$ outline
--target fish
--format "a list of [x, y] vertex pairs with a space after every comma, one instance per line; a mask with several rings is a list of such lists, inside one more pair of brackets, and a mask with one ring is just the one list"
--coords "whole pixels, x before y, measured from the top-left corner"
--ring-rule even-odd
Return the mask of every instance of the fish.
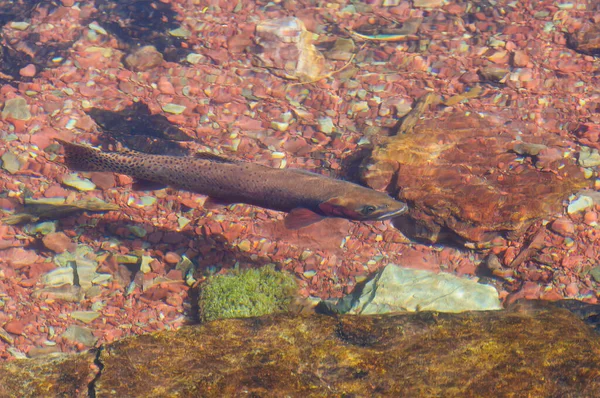
[[108, 152], [88, 145], [56, 139], [64, 147], [64, 163], [70, 170], [83, 171], [111, 172], [128, 175], [139, 181], [145, 181], [208, 196], [204, 204], [205, 208], [240, 203], [288, 213], [283, 224], [289, 229], [300, 229], [330, 216], [357, 221], [387, 220], [407, 212], [408, 204], [396, 200], [384, 193], [350, 182], [295, 168], [274, 168], [251, 162], [231, 159], [208, 152], [201, 152], [188, 156], [179, 156], [148, 154], [127, 149], [115, 152]]

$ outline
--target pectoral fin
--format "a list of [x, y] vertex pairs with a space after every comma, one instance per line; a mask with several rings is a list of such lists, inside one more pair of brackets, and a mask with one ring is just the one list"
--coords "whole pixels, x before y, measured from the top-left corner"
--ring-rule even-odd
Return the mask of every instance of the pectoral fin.
[[286, 228], [291, 229], [299, 229], [320, 221], [326, 217], [324, 217], [308, 209], [304, 208], [296, 208], [286, 215], [284, 222]]

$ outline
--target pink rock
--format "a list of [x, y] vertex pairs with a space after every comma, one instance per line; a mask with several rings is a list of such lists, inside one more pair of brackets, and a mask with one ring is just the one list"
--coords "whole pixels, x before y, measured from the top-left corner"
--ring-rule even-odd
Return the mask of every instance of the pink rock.
[[0, 256], [6, 261], [13, 267], [18, 269], [36, 263], [39, 259], [39, 257], [35, 251], [31, 250], [26, 250], [22, 248], [11, 248], [0, 252]]
[[53, 233], [50, 233], [43, 238], [43, 243], [45, 247], [57, 253], [61, 253], [67, 250], [73, 250], [75, 247], [75, 243], [71, 241], [71, 239], [62, 232], [57, 232]]
[[518, 67], [526, 67], [529, 63], [530, 61], [528, 56], [525, 52], [521, 50], [518, 50], [514, 52], [513, 61], [514, 65]]
[[25, 324], [23, 320], [18, 320], [14, 319], [5, 324], [3, 328], [8, 332], [13, 334], [20, 335], [22, 334], [24, 330]]
[[575, 232], [575, 227], [573, 222], [569, 218], [565, 217], [560, 217], [554, 221], [551, 225], [551, 230], [563, 236], [572, 236]]
[[177, 253], [173, 252], [166, 252], [164, 260], [168, 263], [173, 264], [177, 264], [181, 258]]
[[116, 186], [116, 180], [114, 174], [110, 172], [93, 172], [91, 176], [91, 181], [99, 188], [103, 190], [112, 188]]
[[38, 148], [43, 149], [55, 142], [54, 139], [60, 137], [60, 134], [55, 130], [51, 128], [43, 128], [31, 136], [30, 140], [31, 144], [38, 146]]
[[35, 65], [31, 64], [29, 64], [22, 68], [21, 68], [19, 72], [21, 76], [26, 77], [31, 77], [35, 76], [36, 72], [37, 72], [36, 69]]
[[54, 184], [50, 186], [44, 191], [44, 197], [48, 198], [57, 197], [67, 197], [67, 196], [69, 192], [57, 184]]
[[158, 88], [161, 93], [170, 95], [175, 94], [175, 91], [173, 86], [169, 80], [165, 77], [161, 77], [159, 80], [158, 84]]

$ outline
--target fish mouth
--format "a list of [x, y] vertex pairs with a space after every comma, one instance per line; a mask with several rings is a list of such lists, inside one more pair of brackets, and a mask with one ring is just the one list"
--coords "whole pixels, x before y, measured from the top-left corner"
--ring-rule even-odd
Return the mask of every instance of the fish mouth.
[[404, 213], [408, 210], [408, 207], [405, 203], [404, 206], [394, 211], [385, 213], [377, 217], [376, 220], [384, 220], [392, 218], [400, 215]]

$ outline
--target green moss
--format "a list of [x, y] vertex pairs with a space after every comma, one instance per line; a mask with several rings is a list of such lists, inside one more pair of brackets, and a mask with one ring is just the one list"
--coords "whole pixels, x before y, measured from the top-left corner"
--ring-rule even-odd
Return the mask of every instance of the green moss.
[[293, 276], [288, 273], [277, 271], [271, 264], [258, 269], [237, 270], [225, 275], [219, 275], [211, 276], [202, 286], [199, 300], [199, 304], [202, 320], [207, 321], [218, 319], [252, 317], [286, 311], [296, 292], [298, 286]]

